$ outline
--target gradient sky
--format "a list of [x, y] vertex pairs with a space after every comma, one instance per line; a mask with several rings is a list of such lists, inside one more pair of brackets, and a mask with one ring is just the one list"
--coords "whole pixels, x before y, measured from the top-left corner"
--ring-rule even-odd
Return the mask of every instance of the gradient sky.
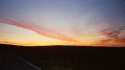
[[111, 46], [116, 47], [121, 46], [125, 46], [125, 1], [123, 0], [0, 0], [0, 43], [29, 46], [33, 46], [40, 45], [38, 46], [47, 45], [73, 45], [92, 46]]

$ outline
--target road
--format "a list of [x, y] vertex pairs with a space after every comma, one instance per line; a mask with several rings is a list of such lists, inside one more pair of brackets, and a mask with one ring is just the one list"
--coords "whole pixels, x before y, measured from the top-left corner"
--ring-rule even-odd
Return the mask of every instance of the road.
[[17, 55], [12, 53], [0, 53], [0, 70], [41, 70], [41, 69], [35, 66], [29, 62], [23, 59]]

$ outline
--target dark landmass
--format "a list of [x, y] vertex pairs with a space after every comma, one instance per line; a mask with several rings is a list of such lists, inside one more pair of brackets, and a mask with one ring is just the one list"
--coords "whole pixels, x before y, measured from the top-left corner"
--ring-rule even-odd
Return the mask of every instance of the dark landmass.
[[18, 46], [10, 45], [0, 44], [0, 51], [1, 53], [8, 52], [16, 54], [24, 59], [37, 66], [43, 70], [100, 70], [105, 69], [103, 70], [112, 69], [116, 69], [118, 70], [125, 69], [124, 64], [124, 52], [123, 48], [114, 47], [112, 48], [108, 48], [100, 47], [102, 48], [97, 47], [87, 46], [65, 46], [61, 45], [49, 46], [40, 46], [34, 47], [30, 46], [26, 47], [22, 46]]

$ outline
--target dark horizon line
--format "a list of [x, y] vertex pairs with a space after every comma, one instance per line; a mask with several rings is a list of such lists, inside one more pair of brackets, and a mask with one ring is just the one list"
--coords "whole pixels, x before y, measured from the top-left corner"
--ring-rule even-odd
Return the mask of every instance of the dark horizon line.
[[1, 44], [0, 42], [0, 45], [5, 45], [12, 46], [16, 46], [29, 47], [48, 47], [46, 46], [51, 47], [56, 47], [61, 46], [59, 47], [69, 46], [70, 48], [70, 46], [83, 47], [108, 47], [106, 46], [86, 46], [74, 45], [50, 45], [38, 46], [27, 46], [19, 45], [7, 44]]

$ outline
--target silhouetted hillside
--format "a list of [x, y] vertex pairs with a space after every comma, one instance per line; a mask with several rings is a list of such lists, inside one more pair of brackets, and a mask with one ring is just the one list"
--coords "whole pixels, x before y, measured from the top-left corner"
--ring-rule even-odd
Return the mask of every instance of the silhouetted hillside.
[[124, 57], [120, 55], [124, 55], [124, 50], [121, 50], [124, 48], [106, 48], [102, 47], [100, 48], [88, 46], [87, 47], [81, 46], [50, 46], [27, 47], [20, 46], [8, 45], [1, 44], [0, 47], [0, 51], [3, 52], [11, 52], [16, 54], [28, 61], [41, 68], [41, 69], [48, 70], [52, 70], [50, 69], [55, 68], [55, 70], [61, 69], [66, 70], [66, 69], [73, 70], [96, 69], [105, 69], [109, 68], [121, 69], [125, 67], [120, 65], [124, 65], [123, 64]]

